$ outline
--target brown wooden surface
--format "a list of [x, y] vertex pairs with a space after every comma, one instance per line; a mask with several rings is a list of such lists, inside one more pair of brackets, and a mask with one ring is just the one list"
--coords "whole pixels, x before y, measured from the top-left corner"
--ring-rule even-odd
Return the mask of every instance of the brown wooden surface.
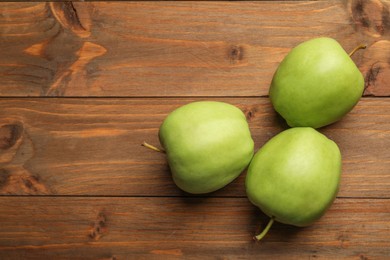
[[[207, 1], [105, 2], [45, 2], [0, 3], [0, 259], [299, 259], [390, 259], [390, 1], [382, 0], [355, 1], [299, 1], [211, 2]], [[174, 109], [189, 102], [201, 100], [218, 100], [236, 105], [246, 114], [257, 151], [268, 139], [287, 128], [283, 120], [275, 113], [267, 97], [268, 87], [278, 63], [290, 49], [300, 42], [317, 36], [328, 36], [337, 39], [348, 52], [361, 42], [367, 44], [367, 49], [359, 51], [352, 57], [366, 79], [365, 95], [351, 112], [340, 121], [319, 130], [339, 144], [343, 157], [343, 170], [340, 191], [335, 202], [323, 218], [310, 227], [298, 228], [277, 223], [261, 243], [255, 243], [251, 237], [266, 225], [268, 218], [247, 201], [244, 188], [245, 172], [235, 181], [217, 192], [201, 196], [191, 196], [181, 191], [173, 184], [164, 155], [141, 146], [143, 140], [158, 146], [158, 129], [165, 116]]]
[[[96, 195], [141, 196], [160, 196], [185, 195], [173, 185], [164, 155], [141, 146], [143, 141], [159, 146], [158, 128], [167, 114], [174, 109], [189, 102], [206, 99], [147, 98], [125, 99], [108, 98], [102, 99], [45, 99], [41, 98], [25, 99], [6, 98], [0, 100], [0, 139], [3, 150], [1, 163], [2, 178], [0, 182], [0, 194]], [[345, 197], [377, 197], [390, 198], [390, 103], [390, 99], [364, 98], [345, 118], [337, 123], [320, 130], [339, 144], [343, 157], [343, 180], [339, 195]], [[208, 100], [224, 101], [236, 105], [246, 113], [257, 149], [274, 135], [287, 127], [273, 110], [268, 98], [209, 98]], [[245, 173], [238, 180], [213, 195], [220, 196], [245, 196], [244, 185]]]
[[267, 223], [267, 218], [244, 198], [108, 198], [8, 197], [0, 199], [0, 237], [2, 258], [42, 259], [39, 257], [51, 257], [57, 259], [131, 259], [135, 258], [150, 259], [175, 258], [196, 259], [234, 258], [245, 259], [261, 258], [294, 259], [386, 259], [389, 253], [390, 229], [390, 206], [387, 199], [340, 199], [336, 201], [326, 215], [312, 226], [305, 228], [298, 228], [277, 223], [264, 241], [256, 244], [252, 239], [253, 232], [261, 229]]
[[6, 14], [0, 17], [1, 52], [0, 57], [0, 93], [7, 96], [219, 96], [263, 96], [267, 94], [270, 81], [278, 64], [291, 47], [307, 39], [320, 36], [330, 36], [336, 38], [348, 52], [361, 43], [368, 44], [368, 51], [358, 53], [353, 57], [366, 78], [367, 84], [366, 95], [386, 96], [390, 94], [389, 61], [390, 57], [389, 26], [388, 18], [389, 6], [388, 1], [371, 0], [346, 2], [337, 1], [265, 2], [124, 2], [58, 3], [2, 4], [2, 12]]

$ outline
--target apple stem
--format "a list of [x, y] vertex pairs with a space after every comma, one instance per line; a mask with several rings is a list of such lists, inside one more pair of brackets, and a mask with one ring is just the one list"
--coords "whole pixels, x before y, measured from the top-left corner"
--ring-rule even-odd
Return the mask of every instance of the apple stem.
[[143, 146], [155, 151], [163, 153], [165, 153], [165, 150], [161, 149], [158, 148], [154, 146], [147, 143], [148, 142], [143, 142], [142, 145]]
[[353, 54], [354, 55], [355, 52], [361, 49], [365, 49], [367, 46], [363, 44], [361, 44], [359, 45], [352, 50], [349, 54], [350, 58]]
[[259, 241], [267, 234], [274, 222], [274, 217], [271, 217], [271, 218], [266, 226], [262, 232], [254, 237], [255, 240], [258, 241]]

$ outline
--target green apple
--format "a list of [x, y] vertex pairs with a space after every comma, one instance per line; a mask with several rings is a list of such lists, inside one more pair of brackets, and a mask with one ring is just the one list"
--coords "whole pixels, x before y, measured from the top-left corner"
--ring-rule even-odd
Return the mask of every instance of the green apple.
[[287, 121], [288, 125], [292, 127], [303, 126], [318, 128], [332, 123], [340, 119], [352, 109], [357, 103], [362, 95], [364, 88], [364, 77], [350, 57], [336, 40], [324, 37], [309, 40], [300, 44], [291, 50], [278, 67], [273, 77], [269, 92], [270, 99], [276, 111]]
[[[248, 168], [245, 184], [249, 200], [271, 218], [270, 225], [275, 221], [300, 227], [310, 225], [322, 216], [335, 199], [338, 190], [341, 172], [341, 155], [338, 146], [331, 140], [311, 127], [296, 127], [281, 132], [266, 143], [254, 156]], [[269, 229], [268, 225], [264, 233], [260, 234], [256, 239], [261, 239]]]
[[177, 186], [188, 193], [198, 194], [207, 193], [220, 189], [235, 179], [248, 165], [254, 153], [254, 144], [246, 118], [243, 112], [238, 108], [232, 105], [223, 102], [207, 101], [200, 101], [187, 104], [175, 110], [168, 115], [160, 127], [159, 134], [160, 143], [164, 147], [172, 174], [173, 179]]

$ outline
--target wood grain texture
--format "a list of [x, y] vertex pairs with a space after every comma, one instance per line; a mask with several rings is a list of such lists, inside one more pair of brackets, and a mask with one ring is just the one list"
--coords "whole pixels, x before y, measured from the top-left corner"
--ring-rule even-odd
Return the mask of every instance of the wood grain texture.
[[[173, 184], [164, 154], [158, 153], [141, 146], [142, 142], [146, 141], [159, 146], [158, 131], [160, 125], [169, 112], [182, 105], [201, 99], [187, 98], [151, 99], [145, 98], [133, 99], [118, 98], [90, 99], [54, 99], [50, 98], [14, 99], [8, 98], [0, 100], [0, 193], [17, 195], [28, 194], [83, 195], [179, 196], [185, 195]], [[340, 121], [320, 130], [339, 144], [343, 157], [343, 169], [342, 184], [339, 197], [375, 197], [390, 198], [390, 137], [390, 98], [363, 98], [354, 110]], [[246, 114], [257, 149], [273, 136], [287, 127], [284, 121], [277, 116], [267, 98], [216, 98], [215, 100], [227, 102], [236, 105]], [[213, 194], [213, 196], [244, 196], [244, 173], [238, 179], [224, 189]]]
[[[390, 259], [390, 0], [332, 0], [325, 1], [206, 1], [0, 2], [0, 259], [105, 259], [109, 260], [134, 259]], [[165, 156], [141, 146], [143, 140], [158, 146], [158, 129], [164, 118], [174, 109], [191, 101], [214, 100], [227, 102], [240, 107], [247, 117], [257, 150], [269, 139], [288, 127], [274, 111], [266, 95], [275, 69], [291, 48], [301, 42], [317, 36], [334, 37], [348, 52], [362, 42], [368, 47], [352, 56], [365, 78], [365, 96], [354, 109], [340, 121], [319, 130], [339, 145], [343, 158], [343, 170], [340, 191], [335, 202], [322, 218], [309, 228], [298, 228], [276, 223], [261, 243], [255, 243], [251, 237], [264, 228], [269, 219], [249, 202], [244, 191], [245, 172], [235, 181], [217, 192], [201, 196], [192, 196], [179, 190], [172, 181]]]
[[390, 33], [390, 2], [383, 0], [357, 1], [350, 1], [232, 2], [185, 1], [169, 2], [109, 2], [1, 3], [0, 16], [0, 96], [262, 96], [267, 95], [272, 76], [278, 64], [291, 48], [301, 42], [314, 37], [327, 36], [337, 39], [348, 52], [361, 43], [366, 43], [369, 48], [352, 56], [366, 79], [366, 96], [390, 96]]
[[261, 243], [254, 243], [251, 237], [266, 224], [267, 218], [245, 198], [106, 198], [0, 197], [0, 259], [44, 259], [52, 257], [59, 259], [135, 259], [177, 259], [213, 259], [217, 258], [230, 259], [268, 258], [290, 259], [387, 259], [390, 254], [390, 202], [385, 199], [338, 199], [323, 217], [310, 227], [298, 228], [276, 223]]

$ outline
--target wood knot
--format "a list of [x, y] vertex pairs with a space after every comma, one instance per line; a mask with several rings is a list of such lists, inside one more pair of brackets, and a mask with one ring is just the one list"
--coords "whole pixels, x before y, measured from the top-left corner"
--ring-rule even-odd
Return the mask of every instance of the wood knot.
[[23, 126], [19, 124], [7, 124], [0, 127], [0, 149], [5, 150], [6, 150], [14, 146], [17, 141], [19, 140], [22, 135], [23, 131]]
[[36, 184], [40, 183], [40, 179], [39, 176], [31, 175], [29, 176], [21, 179], [26, 189], [27, 190], [28, 190], [34, 194], [35, 192], [35, 194], [39, 192], [38, 187]]
[[[89, 28], [90, 22], [89, 12], [82, 12], [82, 15], [80, 12], [75, 6], [76, 3], [69, 1], [64, 2], [56, 2], [50, 3], [50, 8], [53, 15], [56, 19], [64, 28], [68, 29], [80, 37], [84, 38], [90, 36], [90, 32]], [[83, 7], [87, 5], [83, 5], [79, 7]], [[81, 11], [85, 11], [83, 8]]]
[[390, 83], [390, 68], [389, 64], [381, 63], [382, 62], [378, 62], [373, 64], [367, 72], [365, 78], [365, 90], [364, 94], [366, 95], [379, 96], [388, 96], [390, 93], [388, 87]]
[[337, 238], [337, 239], [340, 243], [340, 247], [345, 248], [347, 248], [349, 243], [350, 238], [349, 237], [348, 233], [346, 232], [342, 232]]
[[363, 54], [363, 58], [361, 62], [360, 68], [362, 73], [365, 77], [365, 88], [364, 95], [377, 96], [390, 96], [390, 88], [388, 87], [390, 83], [390, 41], [386, 40], [382, 40], [376, 42], [370, 46]]
[[6, 169], [0, 169], [0, 188], [4, 186], [6, 186], [10, 174], [9, 173]]
[[365, 93], [366, 95], [370, 95], [370, 88], [375, 88], [375, 82], [379, 73], [381, 69], [381, 67], [376, 65], [377, 64], [373, 64], [366, 74], [365, 85]]
[[48, 194], [50, 193], [48, 189], [42, 182], [38, 175], [34, 175], [29, 172], [21, 166], [9, 166], [5, 169], [0, 169], [0, 194], [8, 194], [19, 195], [23, 194], [30, 195], [32, 194], [37, 195]]
[[231, 63], [236, 63], [242, 60], [244, 56], [244, 50], [242, 46], [234, 45], [230, 47], [228, 51], [228, 57]]
[[368, 1], [364, 0], [350, 0], [350, 10], [352, 19], [356, 25], [356, 29], [363, 28], [364, 31], [372, 36], [379, 37], [383, 35], [388, 33], [390, 28], [390, 18], [389, 3], [379, 0], [372, 0]]
[[107, 230], [106, 223], [107, 222], [105, 214], [102, 212], [100, 212], [97, 217], [92, 228], [92, 229], [89, 234], [89, 237], [94, 240], [98, 240], [102, 237], [103, 237], [106, 232], [107, 234]]
[[244, 111], [243, 111], [248, 122], [252, 120], [252, 118], [256, 117], [255, 116], [256, 111], [257, 113], [257, 108], [253, 106], [254, 107], [245, 108]]

